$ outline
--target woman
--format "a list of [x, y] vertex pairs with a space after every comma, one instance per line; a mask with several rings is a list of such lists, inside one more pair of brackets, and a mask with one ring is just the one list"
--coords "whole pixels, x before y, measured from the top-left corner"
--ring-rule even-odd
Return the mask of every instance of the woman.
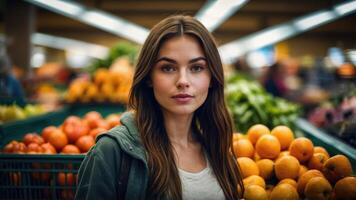
[[[125, 195], [125, 199], [239, 199], [243, 191], [243, 186], [237, 163], [232, 152], [232, 123], [224, 101], [224, 84], [223, 69], [217, 48], [212, 37], [204, 26], [192, 17], [186, 16], [174, 16], [165, 19], [153, 27], [142, 48], [137, 64], [130, 96], [129, 107], [134, 111], [125, 113], [121, 119], [122, 126], [117, 127], [99, 137], [96, 144], [87, 155], [80, 168], [76, 199], [118, 199]], [[125, 156], [130, 160], [129, 173], [122, 174], [123, 169], [121, 161], [126, 162]], [[127, 183], [120, 178], [128, 174]], [[242, 188], [239, 195], [237, 187]], [[123, 195], [120, 191], [127, 192]]]

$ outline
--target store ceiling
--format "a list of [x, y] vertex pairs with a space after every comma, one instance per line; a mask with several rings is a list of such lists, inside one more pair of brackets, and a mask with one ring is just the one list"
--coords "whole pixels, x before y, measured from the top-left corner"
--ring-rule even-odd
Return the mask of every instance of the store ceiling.
[[[271, 26], [286, 22], [297, 17], [316, 11], [329, 8], [336, 4], [345, 1], [325, 0], [287, 0], [251, 0], [233, 15], [218, 28], [213, 33], [219, 44], [224, 44], [231, 41], [253, 33]], [[149, 29], [155, 24], [167, 16], [175, 14], [188, 14], [194, 16], [206, 1], [198, 0], [183, 0], [177, 1], [155, 0], [79, 0], [78, 2], [88, 7], [99, 9], [114, 15], [118, 16]], [[110, 46], [120, 39], [118, 36], [111, 34], [69, 18], [52, 12], [36, 6], [37, 11], [36, 28], [37, 32], [60, 36]], [[302, 37], [310, 37], [351, 38], [356, 35], [356, 15], [355, 13], [328, 24], [324, 25], [311, 31], [302, 34]]]

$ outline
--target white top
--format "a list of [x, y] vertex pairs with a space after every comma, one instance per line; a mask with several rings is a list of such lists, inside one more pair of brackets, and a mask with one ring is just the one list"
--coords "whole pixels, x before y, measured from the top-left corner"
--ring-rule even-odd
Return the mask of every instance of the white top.
[[200, 172], [194, 173], [188, 172], [178, 168], [180, 178], [182, 185], [182, 192], [183, 200], [226, 200], [223, 192], [207, 159], [207, 167]]

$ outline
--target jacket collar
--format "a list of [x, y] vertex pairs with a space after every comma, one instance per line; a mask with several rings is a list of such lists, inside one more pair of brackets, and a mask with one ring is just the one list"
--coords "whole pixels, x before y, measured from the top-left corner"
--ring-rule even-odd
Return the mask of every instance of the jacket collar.
[[[102, 134], [98, 136], [101, 136], [107, 136], [112, 138], [117, 141], [123, 151], [136, 158], [142, 160], [147, 166], [146, 156], [146, 152], [142, 144], [141, 140], [134, 117], [134, 113], [132, 112], [126, 112], [122, 114], [120, 119], [121, 125], [114, 128], [110, 130], [107, 134]], [[100, 138], [101, 137], [98, 137], [97, 140]]]

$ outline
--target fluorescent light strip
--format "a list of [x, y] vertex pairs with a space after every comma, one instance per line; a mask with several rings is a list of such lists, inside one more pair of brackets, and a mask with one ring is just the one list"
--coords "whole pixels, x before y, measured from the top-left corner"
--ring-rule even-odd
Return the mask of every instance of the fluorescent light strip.
[[350, 12], [354, 12], [356, 9], [356, 1], [350, 1], [352, 2], [345, 3], [334, 7], [335, 12], [337, 12], [340, 16], [343, 15], [348, 14]]
[[264, 30], [255, 33], [237, 40], [231, 42], [221, 46], [219, 49], [220, 54], [224, 63], [232, 63], [240, 56], [248, 52], [279, 42], [296, 35], [312, 29], [322, 25], [329, 22], [333, 21], [341, 17], [352, 13], [356, 11], [356, 0], [341, 4], [338, 5], [329, 10], [318, 11], [310, 14], [282, 24], [274, 26]]
[[241, 7], [249, 1], [247, 0], [218, 0], [214, 1], [209, 1], [204, 5], [202, 9], [199, 10], [195, 17], [204, 24], [207, 29], [212, 32], [213, 31], [218, 27], [228, 18], [232, 15]]
[[66, 16], [90, 25], [119, 36], [135, 42], [139, 44], [143, 44], [147, 36], [148, 36], [149, 30], [143, 27], [130, 22], [121, 18], [104, 12], [97, 9], [90, 9], [78, 3], [56, 0], [25, 0], [27, 1], [41, 7], [48, 9], [52, 11]]
[[333, 11], [322, 11], [319, 13], [309, 15], [311, 16], [303, 17], [294, 21], [294, 23], [295, 27], [299, 30], [304, 31], [311, 29], [316, 26], [319, 26], [332, 20], [336, 18], [337, 16], [337, 14]]
[[31, 0], [27, 2], [30, 2], [40, 6], [45, 7], [49, 9], [56, 9], [54, 10], [60, 9], [62, 13], [63, 12], [69, 15], [77, 15], [82, 12], [84, 11], [83, 7], [74, 3], [66, 1], [52, 0]]
[[55, 36], [45, 34], [41, 33], [36, 33], [32, 35], [31, 40], [33, 44], [59, 49], [67, 51], [73, 51], [77, 52], [82, 53], [91, 57], [102, 59], [103, 59], [108, 55], [109, 49], [106, 47], [99, 45], [89, 43], [71, 39]]

